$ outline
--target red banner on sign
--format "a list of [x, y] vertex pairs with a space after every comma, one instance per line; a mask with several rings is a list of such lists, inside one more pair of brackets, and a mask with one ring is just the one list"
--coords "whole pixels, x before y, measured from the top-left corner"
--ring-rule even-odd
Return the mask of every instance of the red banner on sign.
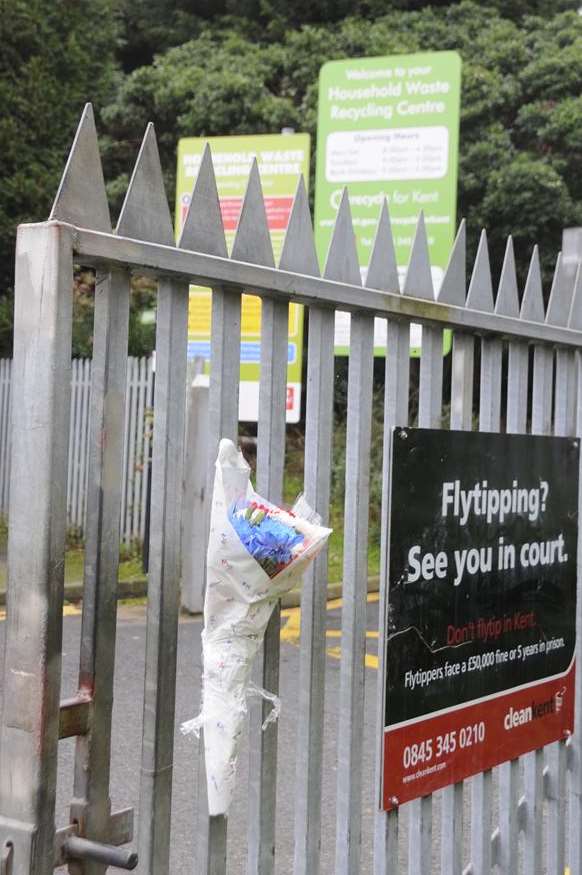
[[459, 781], [571, 734], [574, 727], [574, 691], [575, 665], [574, 661], [566, 674], [553, 679], [533, 684], [424, 718], [385, 729], [384, 743], [383, 808], [390, 809]]
[[[286, 230], [293, 201], [293, 197], [265, 197], [264, 202], [267, 220], [268, 230]], [[238, 197], [224, 197], [219, 200], [224, 229], [229, 232], [237, 229], [243, 199]]]

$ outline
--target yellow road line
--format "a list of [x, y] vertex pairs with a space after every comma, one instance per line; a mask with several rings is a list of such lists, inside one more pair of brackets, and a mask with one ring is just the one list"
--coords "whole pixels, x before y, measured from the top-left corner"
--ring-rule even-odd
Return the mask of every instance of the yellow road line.
[[[340, 629], [327, 629], [326, 632], [326, 637], [336, 638], [341, 637], [342, 633]], [[374, 639], [378, 639], [379, 635], [378, 631], [366, 631], [366, 638]]]
[[[371, 654], [365, 654], [365, 667], [378, 670], [378, 656]], [[326, 649], [327, 655], [335, 659], [341, 659], [341, 647], [331, 647]]]
[[[63, 616], [78, 616], [82, 614], [81, 608], [76, 605], [68, 604], [63, 605]], [[0, 611], [0, 621], [5, 620], [6, 618], [6, 610], [2, 608]]]
[[[281, 610], [281, 616], [287, 622], [281, 627], [280, 637], [281, 641], [293, 645], [300, 645], [300, 631], [301, 611], [300, 607]], [[365, 654], [365, 667], [378, 670], [378, 656], [373, 654]], [[341, 646], [333, 646], [326, 648], [327, 655], [335, 659], [341, 659]], [[339, 598], [327, 601], [327, 610], [334, 610], [342, 607], [344, 601]], [[340, 629], [327, 629], [326, 638], [339, 639], [342, 633]], [[379, 602], [379, 593], [369, 593], [366, 600], [370, 603]], [[378, 639], [378, 631], [366, 631], [366, 638], [373, 639]]]
[[64, 605], [63, 610], [63, 616], [77, 616], [82, 614], [81, 608], [76, 605]]

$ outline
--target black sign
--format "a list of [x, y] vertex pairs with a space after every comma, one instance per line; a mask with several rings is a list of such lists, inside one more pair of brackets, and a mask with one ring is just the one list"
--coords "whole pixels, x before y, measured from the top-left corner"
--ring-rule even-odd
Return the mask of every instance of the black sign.
[[[385, 808], [394, 796], [403, 802], [562, 736], [573, 719], [573, 707], [578, 509], [578, 441], [573, 439], [432, 430], [395, 428], [393, 438], [388, 607], [386, 653]], [[419, 748], [411, 752], [407, 739], [418, 737]], [[434, 714], [435, 723], [425, 723]]]

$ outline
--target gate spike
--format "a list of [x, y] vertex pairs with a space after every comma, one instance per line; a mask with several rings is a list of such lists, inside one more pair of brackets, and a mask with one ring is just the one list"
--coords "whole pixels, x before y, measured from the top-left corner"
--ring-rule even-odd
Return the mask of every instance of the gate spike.
[[513, 241], [511, 235], [508, 236], [497, 296], [495, 310], [496, 314], [519, 318], [519, 302]]
[[397, 266], [389, 213], [386, 199], [384, 199], [381, 209], [374, 243], [368, 269], [365, 286], [370, 288], [392, 292], [400, 292]]
[[564, 268], [564, 261], [561, 251], [557, 257], [552, 283], [546, 316], [546, 323], [558, 326], [567, 326], [572, 302], [573, 288], [573, 282], [569, 281]]
[[88, 102], [84, 108], [50, 214], [49, 220], [61, 220], [82, 228], [111, 233], [111, 221], [105, 186], [92, 105]]
[[172, 223], [164, 184], [154, 126], [152, 122], [148, 123], [117, 224], [116, 233], [122, 236], [174, 246], [174, 237]]
[[278, 269], [292, 271], [314, 276], [319, 276], [320, 272], [316, 251], [306, 188], [303, 175], [300, 175], [288, 223]]
[[568, 323], [568, 327], [574, 330], [582, 331], [582, 263], [577, 267], [571, 306]]
[[275, 266], [264, 201], [257, 161], [255, 157], [252, 163], [234, 240], [231, 259], [271, 267]]
[[490, 312], [494, 311], [493, 291], [486, 231], [483, 229], [481, 233], [480, 239], [468, 291], [466, 305], [467, 307], [481, 311]]
[[404, 295], [427, 299], [434, 300], [434, 294], [424, 215], [421, 210], [418, 220], [416, 230], [404, 283], [403, 291]]
[[543, 323], [545, 319], [545, 315], [541, 277], [541, 272], [538, 246], [535, 245], [533, 251], [529, 267], [520, 313], [521, 319], [529, 321]]
[[464, 307], [466, 300], [466, 222], [464, 218], [460, 224], [442, 283], [437, 296], [438, 302]]
[[323, 275], [327, 279], [361, 286], [361, 278], [356, 247], [356, 241], [352, 223], [347, 188], [344, 187], [331, 240], [328, 251]]
[[193, 189], [189, 208], [179, 238], [178, 247], [221, 257], [227, 257], [227, 250], [213, 165], [210, 146], [206, 143], [199, 169]]

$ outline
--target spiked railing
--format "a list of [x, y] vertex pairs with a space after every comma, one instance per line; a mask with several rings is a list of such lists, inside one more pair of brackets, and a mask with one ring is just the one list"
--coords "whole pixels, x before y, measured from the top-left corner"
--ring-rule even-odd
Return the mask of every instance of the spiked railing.
[[[282, 498], [285, 445], [286, 355], [289, 301], [310, 307], [304, 462], [306, 497], [326, 521], [329, 516], [333, 413], [335, 311], [351, 312], [345, 486], [342, 648], [339, 694], [335, 873], [353, 875], [362, 870], [361, 850], [365, 627], [375, 317], [387, 320], [382, 504], [388, 507], [391, 426], [408, 424], [410, 416], [409, 323], [423, 325], [419, 380], [418, 424], [443, 427], [443, 330], [452, 329], [450, 428], [498, 431], [539, 433], [582, 434], [582, 279], [577, 244], [557, 260], [547, 312], [544, 307], [538, 249], [534, 248], [520, 307], [512, 239], [508, 239], [498, 290], [494, 298], [486, 232], [482, 232], [467, 290], [465, 222], [461, 223], [438, 295], [434, 294], [425, 222], [420, 214], [401, 292], [387, 204], [382, 205], [365, 287], [361, 281], [347, 191], [343, 193], [323, 273], [319, 269], [304, 182], [300, 178], [278, 267], [274, 263], [257, 163], [253, 163], [230, 258], [227, 251], [210, 151], [205, 150], [185, 222], [176, 246], [154, 130], [148, 125], [116, 228], [112, 231], [92, 109], [85, 108], [48, 222], [18, 229], [14, 380], [15, 405], [10, 510], [8, 613], [0, 749], [0, 860], [15, 875], [44, 875], [66, 860], [72, 872], [100, 875], [108, 864], [135, 865], [135, 855], [112, 847], [132, 839], [132, 812], [112, 813], [109, 796], [117, 574], [130, 285], [132, 271], [150, 272], [158, 281], [151, 529], [138, 852], [143, 875], [165, 875], [169, 870], [180, 551], [180, 488], [183, 450], [188, 288], [191, 281], [212, 287], [212, 359], [209, 410], [209, 473], [220, 437], [237, 438], [242, 292], [258, 294], [262, 300], [257, 472], [257, 490], [277, 503]], [[471, 780], [470, 873], [519, 872], [518, 835], [522, 831], [527, 874], [542, 872], [543, 803], [547, 800], [547, 850], [549, 870], [563, 873], [566, 844], [564, 806], [567, 799], [572, 819], [582, 817], [582, 758], [577, 735], [567, 747], [561, 743], [523, 758], [523, 782], [517, 760]], [[82, 635], [78, 696], [59, 705], [66, 479], [72, 312], [73, 261], [96, 267], [96, 290]], [[321, 554], [305, 576], [302, 598], [295, 796], [294, 874], [315, 875], [320, 869], [324, 727], [327, 555]], [[248, 859], [249, 875], [272, 875], [276, 863], [277, 726], [258, 731], [269, 706], [260, 704], [251, 712]], [[463, 872], [463, 783], [442, 794], [440, 864], [443, 875]], [[197, 871], [219, 875], [227, 868], [227, 820], [207, 817], [201, 779]], [[410, 804], [407, 863], [409, 875], [432, 871], [432, 797]], [[71, 826], [55, 833], [54, 818], [58, 739], [77, 736]], [[375, 814], [375, 873], [395, 872], [399, 853], [399, 816], [397, 810]], [[279, 684], [280, 613], [273, 613], [257, 672], [260, 684], [276, 692]], [[568, 851], [572, 875], [582, 874], [582, 837], [573, 830]], [[383, 511], [381, 541], [382, 601], [386, 592], [388, 519]], [[479, 410], [473, 399], [477, 347], [479, 352]], [[494, 781], [498, 784], [499, 822], [492, 827]], [[577, 727], [582, 716], [582, 682], [577, 678]], [[531, 345], [533, 349], [531, 418], [528, 414]], [[378, 726], [383, 727], [382, 690], [378, 691]]]

